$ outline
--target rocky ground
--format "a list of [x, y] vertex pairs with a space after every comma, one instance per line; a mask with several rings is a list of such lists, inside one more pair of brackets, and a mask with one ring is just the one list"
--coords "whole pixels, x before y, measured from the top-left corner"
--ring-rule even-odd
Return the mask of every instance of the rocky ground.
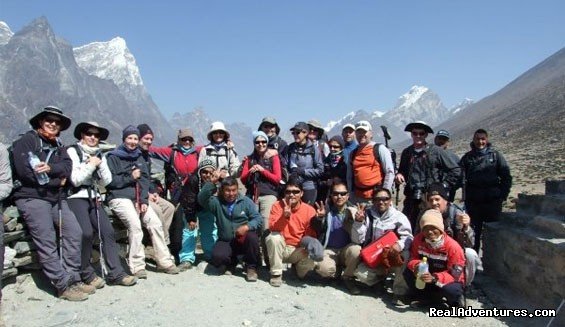
[[[209, 326], [298, 326], [302, 325], [319, 326], [377, 326], [382, 323], [391, 323], [397, 326], [410, 326], [433, 323], [439, 326], [545, 326], [549, 319], [469, 318], [429, 318], [427, 310], [419, 310], [408, 308], [399, 309], [390, 304], [391, 296], [384, 291], [378, 291], [374, 288], [365, 288], [361, 296], [351, 296], [340, 282], [322, 280], [313, 275], [305, 282], [299, 281], [289, 270], [284, 274], [285, 282], [281, 288], [273, 288], [267, 283], [268, 274], [266, 270], [260, 270], [260, 280], [255, 283], [247, 283], [240, 268], [233, 276], [219, 275], [203, 261], [199, 266], [175, 276], [149, 272], [149, 278], [132, 287], [106, 286], [84, 302], [75, 303], [59, 300], [54, 296], [52, 288], [40, 273], [24, 274], [4, 287], [4, 296], [2, 309], [5, 326], [167, 326], [175, 324]], [[518, 301], [520, 297], [498, 288], [496, 283], [482, 274], [468, 293], [468, 304], [474, 308], [506, 307], [527, 308], [530, 304]], [[484, 286], [490, 290], [486, 294], [483, 290]]]

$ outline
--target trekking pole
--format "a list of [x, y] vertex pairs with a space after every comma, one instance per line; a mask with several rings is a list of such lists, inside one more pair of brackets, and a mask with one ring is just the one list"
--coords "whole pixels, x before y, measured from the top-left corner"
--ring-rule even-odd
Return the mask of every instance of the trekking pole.
[[104, 279], [107, 274], [107, 269], [105, 259], [103, 252], [103, 240], [100, 226], [100, 222], [99, 205], [100, 205], [99, 198], [99, 190], [96, 184], [98, 182], [94, 179], [92, 187], [94, 192], [94, 206], [97, 223], [97, 227], [99, 240], [99, 245], [100, 261], [102, 278]]
[[63, 257], [63, 222], [61, 205], [62, 203], [61, 196], [62, 198], [62, 185], [59, 189], [58, 198], [58, 212], [59, 232], [59, 246], [60, 252], [59, 250], [60, 258], [60, 263], [62, 267], [63, 265], [64, 260]]

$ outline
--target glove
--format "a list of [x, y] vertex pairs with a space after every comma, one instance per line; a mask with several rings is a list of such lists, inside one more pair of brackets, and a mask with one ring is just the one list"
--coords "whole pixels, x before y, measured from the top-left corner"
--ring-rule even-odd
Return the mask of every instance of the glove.
[[396, 249], [390, 248], [387, 258], [390, 265], [390, 267], [397, 267], [402, 266], [404, 262], [401, 252], [394, 250]]
[[303, 176], [305, 173], [305, 169], [302, 167], [296, 167], [294, 171], [294, 172], [300, 176]]

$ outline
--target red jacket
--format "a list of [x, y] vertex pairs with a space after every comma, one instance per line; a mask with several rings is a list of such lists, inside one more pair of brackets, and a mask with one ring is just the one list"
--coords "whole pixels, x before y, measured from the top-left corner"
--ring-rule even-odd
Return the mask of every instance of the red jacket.
[[416, 267], [424, 256], [428, 258], [429, 270], [431, 274], [437, 278], [437, 286], [442, 287], [446, 284], [457, 282], [465, 283], [464, 269], [465, 265], [465, 257], [462, 247], [453, 239], [444, 232], [444, 245], [437, 249], [433, 249], [425, 242], [423, 233], [419, 233], [415, 237], [410, 249], [410, 259], [407, 265], [408, 270], [414, 271]]
[[172, 165], [180, 176], [185, 177], [191, 174], [195, 173], [198, 167], [198, 155], [202, 146], [195, 146], [194, 151], [186, 155], [183, 155], [182, 152], [177, 150], [173, 147], [169, 146], [163, 147], [159, 147], [151, 146], [149, 149], [150, 156], [163, 161], [166, 163], [168, 163], [171, 157], [172, 152], [176, 151]]

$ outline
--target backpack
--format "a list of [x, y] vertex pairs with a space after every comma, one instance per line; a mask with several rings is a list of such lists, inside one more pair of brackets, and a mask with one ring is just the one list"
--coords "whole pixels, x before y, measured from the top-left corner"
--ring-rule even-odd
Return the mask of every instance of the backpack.
[[[296, 150], [297, 147], [295, 143], [292, 143], [288, 146], [287, 151], [289, 160], [291, 155], [294, 153], [304, 156], [308, 155], [312, 156], [312, 160], [314, 164], [315, 162], [315, 152], [317, 147], [315, 146], [311, 146], [309, 151], [308, 152], [298, 153]], [[284, 186], [290, 177], [291, 174], [289, 173], [288, 168], [281, 165], [281, 182]], [[290, 161], [290, 159], [286, 164], [289, 165]], [[322, 152], [320, 155], [323, 156]]]
[[[378, 162], [380, 167], [383, 180], [383, 182], [386, 175], [386, 172], [382, 163], [383, 162], [381, 159], [379, 151], [379, 146], [383, 144], [381, 143], [375, 143], [373, 147], [373, 152], [375, 160]], [[350, 164], [352, 165], [354, 159], [359, 149], [359, 147], [357, 147], [351, 152], [350, 157]]]
[[[71, 148], [75, 149], [79, 159], [79, 163], [83, 163], [83, 152], [81, 148], [77, 143], [67, 146], [67, 149]], [[75, 194], [85, 187], [86, 186], [75, 186], [71, 184], [70, 185], [69, 195]], [[95, 153], [95, 156], [99, 157], [101, 160], [102, 156], [102, 152], [103, 151], [99, 150]], [[90, 191], [91, 193], [93, 185], [91, 185], [87, 187], [90, 198]], [[94, 177], [95, 179], [94, 174], [96, 174], [96, 169], [93, 173], [93, 179]]]

